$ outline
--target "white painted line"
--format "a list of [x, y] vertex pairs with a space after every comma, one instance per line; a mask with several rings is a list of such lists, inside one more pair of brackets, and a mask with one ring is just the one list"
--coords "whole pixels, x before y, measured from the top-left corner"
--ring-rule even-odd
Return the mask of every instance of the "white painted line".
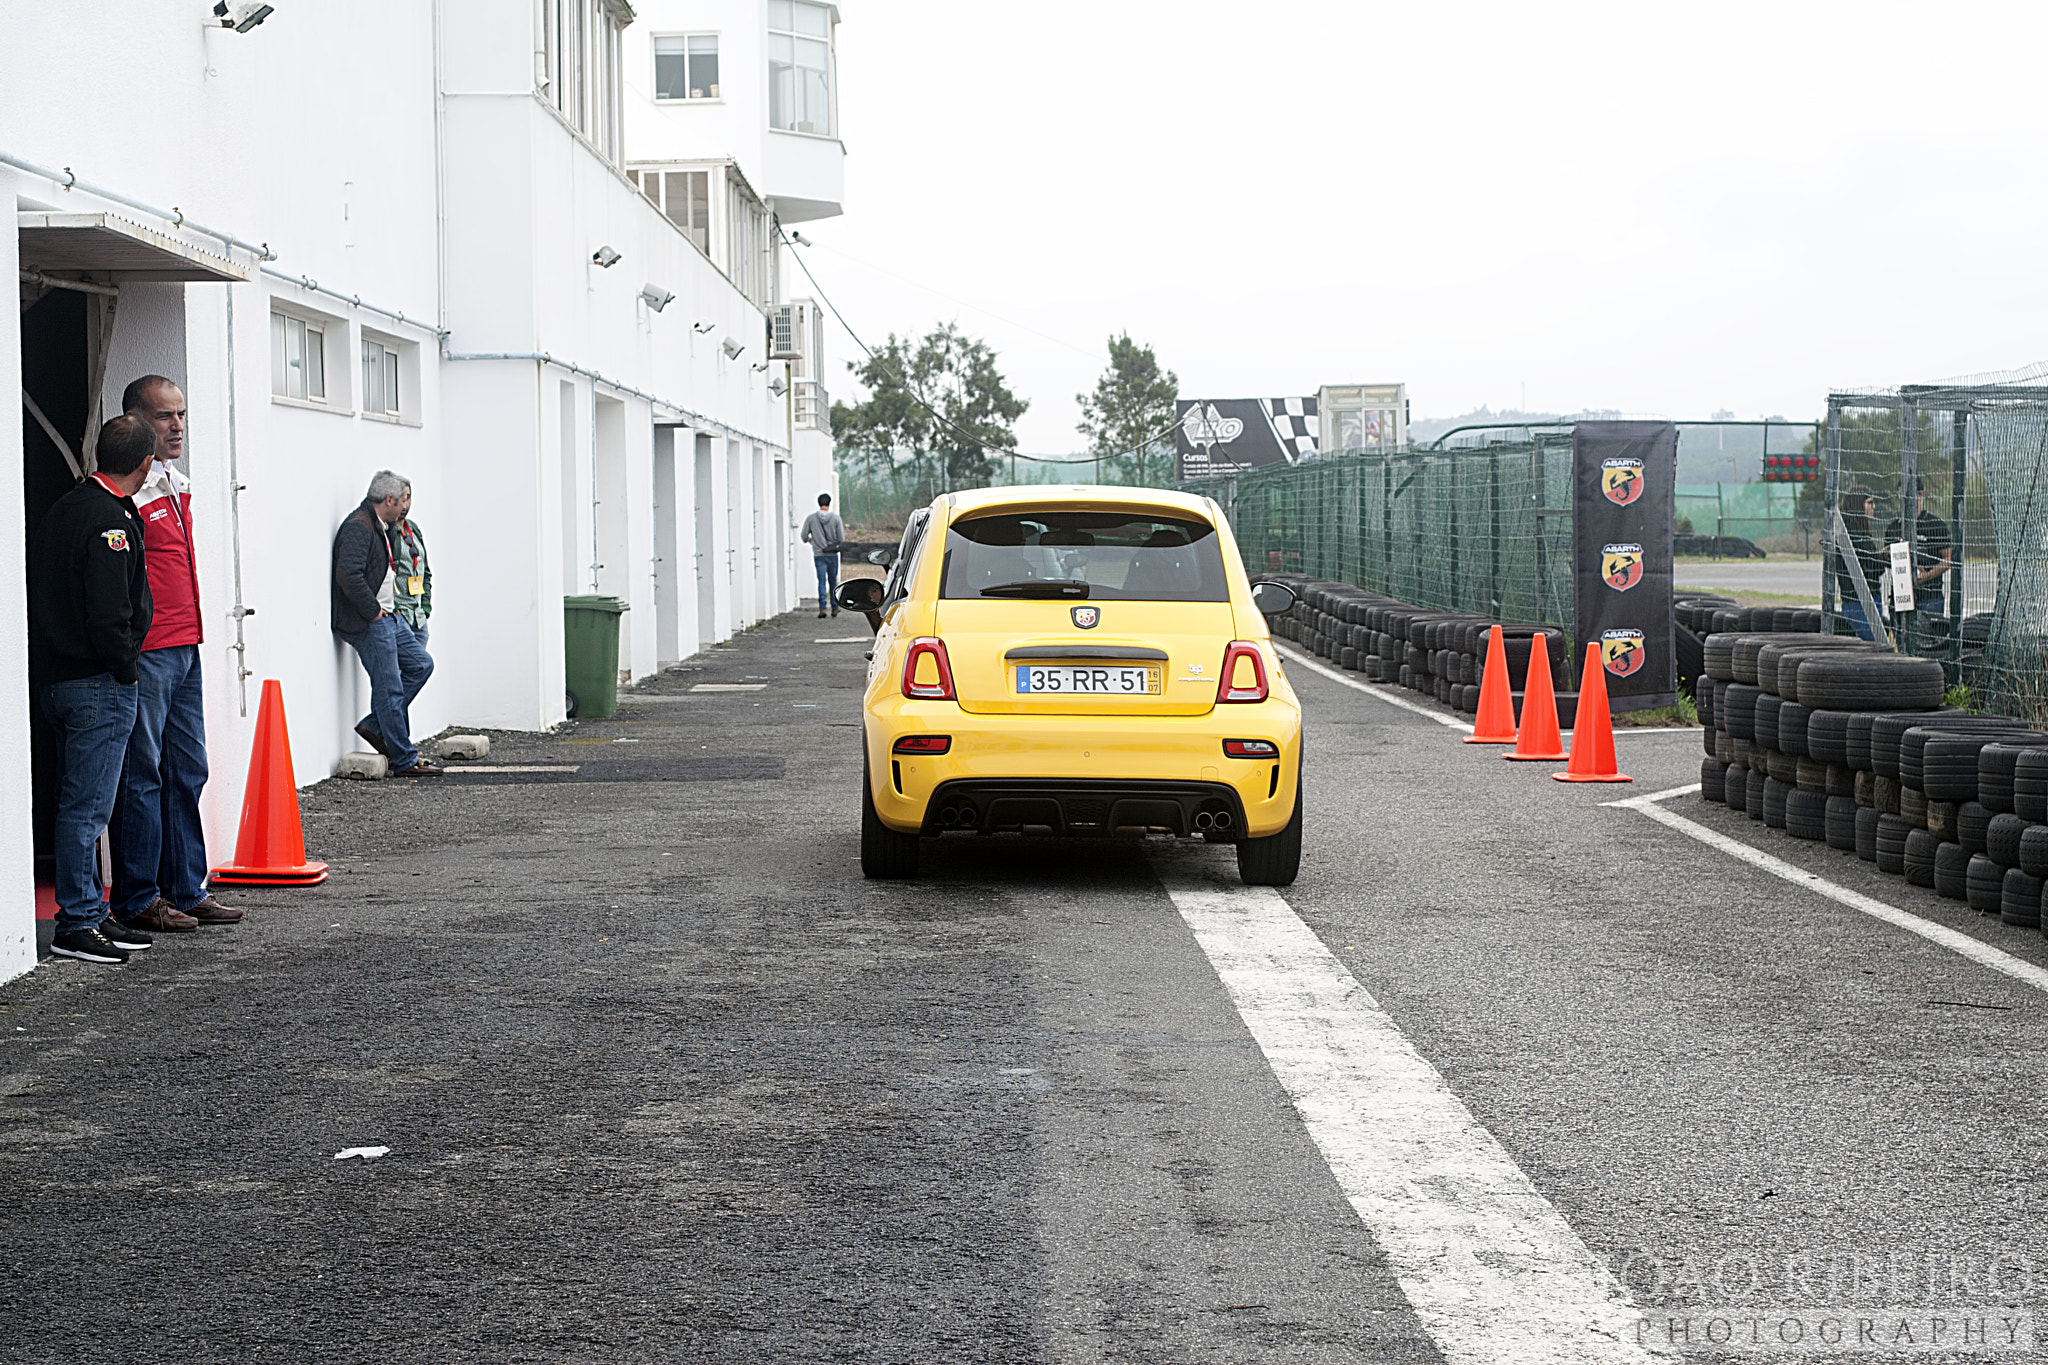
[[1390, 705], [1426, 718], [1469, 735], [1474, 727], [1448, 715], [1408, 700], [1384, 689], [1347, 676], [1340, 670], [1331, 668], [1292, 648], [1283, 646], [1277, 638], [1274, 642], [1275, 649], [1289, 661], [1336, 682], [1374, 697]]
[[1639, 811], [1652, 819], [1769, 874], [1934, 943], [1979, 964], [2042, 991], [2048, 991], [2048, 970], [2006, 953], [1979, 940], [1833, 882], [1670, 811], [1658, 802], [1700, 790], [1697, 784], [1660, 793], [1605, 804]]
[[447, 765], [445, 771], [452, 774], [515, 774], [528, 773], [575, 772], [579, 770], [580, 765], [548, 765], [544, 764], [530, 765], [486, 765], [462, 763], [458, 761]]
[[743, 683], [733, 684], [701, 683], [692, 686], [689, 690], [694, 693], [746, 692], [762, 690], [766, 687], [766, 683]]
[[867, 637], [831, 637], [814, 639], [813, 644], [867, 643], [874, 639], [872, 635]]
[[1354, 1209], [1385, 1252], [1409, 1303], [1449, 1365], [1579, 1365], [1676, 1359], [1635, 1344], [1637, 1315], [1626, 1292], [1382, 1009], [1275, 890], [1187, 880], [1167, 880], [1168, 890]]

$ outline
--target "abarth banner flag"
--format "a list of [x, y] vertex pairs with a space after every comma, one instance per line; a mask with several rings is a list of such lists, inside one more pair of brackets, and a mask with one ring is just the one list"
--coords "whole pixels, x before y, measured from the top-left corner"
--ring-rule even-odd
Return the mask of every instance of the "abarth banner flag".
[[1574, 488], [1573, 511], [1577, 635], [1583, 660], [1585, 643], [1598, 642], [1612, 711], [1631, 711], [1673, 705], [1676, 700], [1675, 624], [1673, 614], [1673, 527], [1677, 432], [1670, 422], [1581, 422], [1574, 426]]

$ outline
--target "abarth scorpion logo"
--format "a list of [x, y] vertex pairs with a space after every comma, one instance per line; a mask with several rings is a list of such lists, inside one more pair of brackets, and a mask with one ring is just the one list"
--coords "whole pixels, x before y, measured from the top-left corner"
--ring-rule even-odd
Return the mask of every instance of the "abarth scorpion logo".
[[1641, 496], [1645, 485], [1642, 459], [1634, 457], [1612, 457], [1602, 461], [1601, 475], [1603, 495], [1616, 506], [1628, 506]]
[[1093, 606], [1076, 606], [1070, 609], [1073, 623], [1078, 629], [1093, 629], [1100, 622], [1100, 609]]
[[1626, 591], [1641, 582], [1644, 569], [1644, 551], [1641, 543], [1617, 543], [1603, 545], [1603, 579], [1608, 586], [1617, 591]]

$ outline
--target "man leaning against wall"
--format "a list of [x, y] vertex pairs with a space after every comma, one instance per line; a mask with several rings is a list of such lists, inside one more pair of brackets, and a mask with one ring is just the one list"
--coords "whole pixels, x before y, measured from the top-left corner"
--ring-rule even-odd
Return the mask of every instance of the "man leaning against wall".
[[135, 724], [128, 740], [119, 793], [110, 827], [114, 872], [111, 913], [131, 928], [160, 932], [192, 932], [200, 926], [238, 923], [244, 912], [220, 904], [208, 893], [206, 852], [198, 802], [208, 777], [200, 649], [203, 639], [189, 480], [171, 465], [186, 453], [186, 399], [177, 384], [162, 375], [146, 375], [129, 384], [122, 398], [123, 411], [148, 423], [157, 435], [156, 459], [133, 497], [143, 529], [143, 557], [155, 611], [139, 657]]
[[443, 770], [419, 754], [411, 739], [409, 708], [433, 671], [433, 661], [410, 626], [397, 612], [397, 551], [392, 528], [405, 519], [411, 504], [411, 484], [387, 469], [374, 475], [364, 501], [343, 520], [333, 543], [331, 578], [331, 629], [355, 649], [369, 677], [372, 690], [371, 711], [354, 727], [361, 737], [389, 760], [395, 776], [438, 776]]

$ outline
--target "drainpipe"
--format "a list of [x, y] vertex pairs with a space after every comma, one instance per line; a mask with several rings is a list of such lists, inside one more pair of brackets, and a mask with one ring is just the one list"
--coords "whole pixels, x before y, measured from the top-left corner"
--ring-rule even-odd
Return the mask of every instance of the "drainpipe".
[[228, 472], [229, 478], [233, 600], [231, 615], [235, 631], [235, 641], [232, 647], [237, 656], [237, 675], [240, 716], [248, 715], [246, 682], [252, 675], [246, 664], [245, 618], [255, 613], [243, 603], [243, 592], [239, 495], [244, 488], [239, 478], [237, 430], [237, 407], [234, 340], [235, 334], [232, 284], [226, 284], [226, 355], [228, 411]]

